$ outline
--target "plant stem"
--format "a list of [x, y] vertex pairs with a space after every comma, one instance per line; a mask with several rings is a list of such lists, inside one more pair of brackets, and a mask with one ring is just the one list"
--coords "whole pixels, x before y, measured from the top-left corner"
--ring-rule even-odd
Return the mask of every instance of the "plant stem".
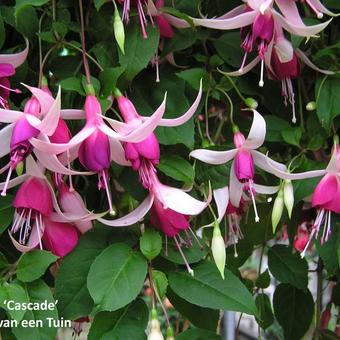
[[318, 261], [317, 270], [317, 291], [316, 306], [316, 310], [315, 331], [315, 338], [316, 340], [320, 339], [319, 332], [320, 327], [321, 323], [321, 318], [322, 298], [322, 287], [323, 279], [322, 275], [323, 269], [323, 263], [321, 258], [319, 257]]
[[79, 0], [79, 10], [80, 14], [81, 34], [81, 39], [82, 47], [83, 61], [84, 69], [86, 77], [86, 80], [88, 84], [91, 84], [91, 79], [89, 67], [87, 59], [86, 47], [85, 42], [85, 29], [84, 20], [83, 5], [82, 0]]

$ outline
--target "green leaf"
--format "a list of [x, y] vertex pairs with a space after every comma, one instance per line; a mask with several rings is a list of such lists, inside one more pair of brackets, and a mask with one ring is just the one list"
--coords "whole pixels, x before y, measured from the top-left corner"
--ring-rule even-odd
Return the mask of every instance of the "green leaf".
[[5, 41], [6, 35], [4, 24], [4, 23], [1, 13], [0, 15], [0, 48], [2, 47]]
[[12, 222], [14, 213], [14, 209], [12, 206], [12, 201], [13, 197], [10, 195], [5, 196], [7, 197], [2, 197], [0, 201], [0, 217], [1, 215], [0, 222], [0, 233], [3, 233], [8, 227]]
[[283, 245], [275, 245], [269, 249], [268, 256], [268, 266], [270, 271], [276, 279], [283, 283], [288, 283], [298, 288], [303, 289], [307, 288], [308, 280], [308, 266], [306, 260], [301, 258], [298, 253], [292, 254], [292, 250], [288, 247]]
[[198, 91], [199, 90], [200, 82], [201, 78], [203, 81], [203, 90], [207, 91], [209, 87], [209, 75], [207, 71], [205, 69], [201, 68], [193, 68], [186, 70], [176, 73], [176, 74], [179, 78], [183, 79], [192, 87], [196, 90]]
[[16, 11], [16, 23], [18, 31], [31, 40], [34, 40], [36, 37], [36, 32], [38, 32], [38, 25], [39, 27], [38, 17], [35, 9], [31, 6], [23, 6], [19, 8], [17, 6]]
[[266, 123], [267, 129], [266, 138], [265, 136], [266, 141], [271, 142], [281, 142], [283, 141], [282, 132], [283, 130], [287, 130], [291, 127], [289, 123], [285, 120], [280, 118], [273, 115], [269, 115], [271, 116], [264, 116]]
[[267, 268], [267, 270], [260, 274], [258, 278], [256, 280], [255, 285], [257, 288], [261, 288], [264, 289], [269, 287], [270, 283], [270, 276], [268, 270]]
[[266, 329], [271, 325], [272, 325], [274, 321], [274, 317], [269, 297], [265, 294], [258, 294], [256, 297], [255, 302], [257, 307], [259, 311], [259, 316], [257, 319], [257, 321], [261, 327], [261, 328]]
[[183, 181], [186, 183], [192, 183], [195, 175], [194, 170], [192, 166], [188, 161], [181, 157], [176, 155], [165, 155], [161, 157], [160, 164], [156, 167], [166, 175], [179, 181]]
[[141, 237], [140, 240], [140, 247], [141, 251], [145, 257], [149, 260], [151, 260], [157, 257], [161, 251], [162, 247], [162, 239], [160, 234], [156, 231], [152, 229], [147, 229]]
[[101, 233], [91, 230], [81, 237], [76, 248], [69, 254], [65, 257], [61, 263], [56, 280], [55, 289], [56, 299], [58, 299], [58, 306], [59, 314], [66, 319], [74, 320], [85, 315], [89, 315], [93, 307], [93, 301], [90, 296], [86, 285], [87, 281], [87, 276], [91, 265], [96, 256], [100, 253], [107, 243], [106, 237], [107, 233]]
[[138, 299], [135, 301], [123, 308], [113, 312], [101, 312], [96, 315], [92, 323], [88, 337], [88, 340], [98, 340], [124, 339], [145, 340], [145, 330], [147, 326], [149, 312], [144, 300]]
[[46, 301], [48, 305], [54, 306], [54, 308], [49, 308], [45, 310], [43, 308], [36, 310], [27, 310], [23, 320], [33, 320], [30, 322], [35, 322], [36, 327], [23, 327], [20, 323], [19, 326], [12, 329], [12, 331], [18, 340], [34, 339], [41, 340], [45, 340], [54, 339], [56, 336], [57, 328], [53, 326], [53, 321], [58, 320], [58, 314], [55, 300], [52, 295], [51, 290], [41, 279], [25, 285], [30, 302], [40, 304]]
[[273, 304], [275, 316], [282, 327], [285, 335], [285, 339], [294, 340], [300, 340], [309, 328], [313, 317], [314, 305], [313, 298], [308, 289], [304, 291], [296, 288], [288, 284], [280, 284], [275, 291], [273, 299]]
[[319, 80], [316, 85], [316, 93], [317, 115], [322, 126], [324, 128], [329, 131], [333, 119], [340, 114], [338, 107], [338, 104], [340, 100], [340, 79], [335, 77], [327, 77]]
[[282, 130], [281, 133], [284, 141], [289, 144], [300, 147], [300, 142], [302, 135], [302, 131], [300, 127], [289, 127], [289, 128]]
[[194, 304], [192, 304], [185, 300], [181, 298], [169, 287], [167, 291], [167, 296], [174, 308], [178, 311], [186, 318], [195, 326], [200, 328], [212, 330], [216, 330], [219, 319], [219, 311], [212, 309], [208, 308], [204, 308]]
[[186, 272], [172, 272], [169, 276], [169, 284], [172, 290], [182, 298], [191, 303], [204, 307], [236, 311], [242, 312], [247, 314], [256, 315], [258, 313], [252, 296], [247, 289], [239, 279], [227, 269], [225, 271], [225, 280], [222, 279], [215, 265], [209, 261], [205, 261], [194, 268], [194, 277]]
[[9, 265], [9, 264], [4, 254], [0, 252], [0, 270], [2, 270], [8, 267]]
[[112, 92], [113, 88], [115, 87], [117, 82], [119, 78], [125, 70], [125, 69], [124, 65], [120, 67], [112, 67], [104, 69], [99, 75], [99, 78], [101, 85], [102, 96], [106, 97], [113, 93]]
[[158, 47], [159, 37], [159, 30], [151, 25], [147, 25], [146, 29], [148, 37], [147, 39], [144, 39], [141, 33], [139, 25], [136, 21], [131, 21], [126, 29], [125, 41], [127, 42], [125, 48], [125, 54], [122, 54], [119, 50], [119, 61], [121, 66], [125, 67], [125, 72], [124, 74], [127, 80], [130, 81], [142, 70], [146, 67], [154, 55]]
[[176, 338], [176, 340], [222, 340], [221, 336], [220, 336], [213, 332], [207, 330], [199, 329], [191, 329], [179, 334]]
[[34, 250], [23, 254], [20, 259], [18, 264], [16, 273], [19, 280], [23, 282], [31, 282], [39, 278], [44, 274], [48, 267], [59, 258], [51, 253], [51, 252], [43, 250]]
[[61, 87], [63, 89], [67, 91], [74, 91], [83, 96], [85, 95], [85, 92], [82, 85], [82, 80], [78, 77], [70, 77], [60, 81], [59, 84]]
[[116, 243], [107, 248], [99, 255], [96, 258], [91, 266], [88, 276], [87, 285], [90, 293], [96, 305], [96, 312], [103, 311], [113, 311], [123, 307], [136, 298], [143, 286], [147, 270], [147, 264], [143, 257], [125, 244]]
[[105, 4], [106, 0], [94, 0], [94, 4], [97, 11], [99, 11], [101, 7]]
[[152, 275], [154, 283], [156, 287], [158, 293], [161, 298], [163, 299], [166, 294], [168, 285], [168, 280], [166, 276], [163, 272], [156, 270], [152, 270]]
[[10, 301], [12, 301], [15, 303], [25, 303], [29, 302], [29, 299], [24, 288], [20, 285], [16, 283], [4, 283], [0, 288], [0, 307], [6, 310], [13, 320], [20, 321], [24, 318], [25, 310], [21, 309], [17, 310], [11, 305], [6, 304]]

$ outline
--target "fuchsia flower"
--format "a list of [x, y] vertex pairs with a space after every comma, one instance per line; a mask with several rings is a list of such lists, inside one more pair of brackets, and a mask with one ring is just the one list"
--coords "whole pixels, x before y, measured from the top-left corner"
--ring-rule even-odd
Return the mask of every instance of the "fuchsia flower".
[[19, 67], [26, 59], [28, 54], [29, 48], [29, 43], [27, 39], [25, 39], [26, 46], [24, 50], [21, 52], [13, 54], [1, 54], [0, 57], [0, 107], [8, 109], [9, 108], [8, 101], [7, 101], [11, 91], [18, 93], [20, 93], [20, 91], [16, 89], [10, 89], [10, 83], [9, 78], [15, 74], [15, 68]]
[[[330, 75], [335, 73], [334, 72], [320, 69], [310, 61], [306, 55], [299, 49], [294, 49], [290, 41], [285, 38], [281, 27], [277, 27], [274, 40], [269, 45], [264, 58], [264, 63], [270, 79], [281, 82], [282, 94], [286, 106], [289, 101], [292, 107], [292, 121], [296, 123], [295, 106], [295, 96], [292, 81], [300, 75], [301, 63], [302, 62], [313, 69], [321, 73]], [[256, 57], [253, 61], [238, 71], [225, 73], [230, 76], [237, 76], [245, 74], [257, 65], [261, 61], [261, 57]], [[261, 72], [261, 78], [260, 82], [263, 86], [263, 76]]]
[[320, 232], [322, 232], [320, 240], [321, 244], [328, 241], [328, 239], [331, 233], [331, 212], [340, 213], [340, 163], [338, 162], [339, 156], [338, 157], [339, 147], [335, 146], [332, 156], [326, 169], [309, 171], [302, 173], [290, 173], [280, 170], [277, 166], [272, 164], [272, 160], [268, 159], [267, 160], [268, 165], [272, 168], [273, 173], [280, 178], [294, 180], [323, 176], [323, 177], [314, 190], [312, 197], [312, 206], [317, 209], [317, 216], [312, 227], [308, 243], [306, 245], [304, 250], [301, 254], [302, 258], [304, 256], [312, 240], [318, 238]]
[[[248, 193], [252, 200], [255, 213], [255, 220], [259, 222], [259, 217], [257, 213], [255, 201], [255, 193], [272, 194], [278, 191], [279, 187], [270, 187], [254, 184], [254, 165], [268, 172], [273, 173], [273, 171], [266, 161], [266, 156], [256, 150], [262, 145], [265, 139], [266, 129], [266, 124], [264, 119], [257, 111], [253, 110], [254, 116], [252, 125], [247, 140], [241, 132], [237, 131], [234, 134], [234, 143], [237, 148], [227, 151], [215, 151], [203, 149], [194, 150], [189, 155], [208, 164], [223, 164], [233, 159], [231, 167], [229, 183], [229, 196], [230, 202], [235, 208], [239, 208], [242, 197], [244, 191]], [[286, 166], [271, 160], [273, 165], [284, 171]], [[227, 194], [224, 199], [224, 206], [227, 207], [228, 203]], [[223, 199], [223, 196], [219, 195], [219, 199]]]
[[[31, 155], [26, 158], [26, 173], [10, 181], [8, 185], [9, 188], [22, 184], [19, 189], [12, 204], [16, 209], [11, 230], [9, 231], [11, 239], [14, 245], [19, 251], [24, 252], [30, 251], [38, 246], [42, 249], [43, 245], [57, 255], [62, 256], [73, 249], [78, 239], [78, 233], [74, 227], [79, 227], [81, 233], [85, 231], [84, 223], [101, 217], [104, 214], [95, 214], [79, 209], [75, 202], [79, 198], [67, 201], [75, 205], [68, 207], [68, 212], [64, 213], [59, 206], [53, 189], [44, 174], [44, 169], [34, 161]], [[3, 189], [5, 183], [0, 183], [0, 189]]]
[[297, 233], [294, 237], [294, 248], [301, 253], [305, 250], [309, 240], [309, 233], [307, 227], [306, 228], [307, 222], [304, 222], [298, 226]]

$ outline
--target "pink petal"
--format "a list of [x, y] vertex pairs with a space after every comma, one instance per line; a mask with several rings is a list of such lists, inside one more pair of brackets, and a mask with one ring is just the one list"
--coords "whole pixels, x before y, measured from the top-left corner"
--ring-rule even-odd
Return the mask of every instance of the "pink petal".
[[264, 142], [266, 133], [266, 123], [263, 117], [256, 110], [252, 110], [254, 114], [254, 116], [251, 128], [247, 138], [244, 143], [243, 146], [244, 148], [255, 149], [259, 148]]
[[237, 15], [237, 16], [225, 19], [199, 19], [193, 18], [194, 25], [197, 26], [202, 26], [210, 28], [224, 30], [235, 29], [247, 26], [253, 23], [254, 20], [258, 12], [254, 11], [250, 11]]
[[64, 109], [62, 110], [61, 111], [61, 115], [60, 117], [67, 120], [81, 120], [86, 118], [84, 110], [72, 109]]
[[26, 60], [29, 50], [29, 43], [28, 39], [25, 38], [26, 48], [21, 52], [13, 54], [4, 54], [0, 55], [0, 64], [6, 64], [6, 63], [10, 64], [14, 67], [16, 68], [20, 66]]
[[281, 11], [283, 15], [288, 21], [290, 23], [300, 26], [305, 26], [301, 18], [295, 2], [296, 1], [284, 0], [276, 0], [276, 3]]
[[22, 117], [23, 113], [19, 111], [4, 109], [0, 109], [0, 122], [5, 123], [11, 123], [15, 122]]
[[158, 124], [158, 126], [169, 126], [167, 127], [179, 126], [183, 124], [189, 120], [195, 113], [198, 107], [201, 100], [202, 94], [202, 78], [200, 81], [200, 86], [199, 91], [195, 100], [191, 107], [184, 114], [177, 118], [171, 119], [162, 118]]
[[79, 236], [76, 229], [72, 224], [66, 223], [60, 223], [48, 220], [45, 220], [45, 228], [44, 233], [42, 237], [44, 248], [50, 251], [55, 255], [59, 257], [64, 257], [74, 249], [78, 242]]
[[311, 61], [300, 49], [296, 49], [295, 52], [299, 58], [300, 59], [302, 60], [304, 64], [305, 64], [316, 71], [327, 75], [331, 75], [335, 74], [335, 72], [327, 70], [324, 70], [319, 68], [314, 64]]
[[286, 30], [291, 33], [299, 36], [308, 37], [314, 36], [316, 35], [326, 28], [328, 24], [333, 20], [331, 19], [324, 23], [316, 25], [308, 26], [295, 25], [288, 20], [286, 19], [280, 14], [275, 11], [273, 11], [274, 19]]
[[154, 196], [150, 193], [143, 202], [134, 210], [128, 214], [123, 217], [113, 220], [107, 220], [102, 218], [98, 218], [99, 222], [109, 226], [118, 227], [123, 227], [132, 225], [136, 223], [142, 219], [147, 213], [150, 209], [152, 205], [154, 200]]
[[96, 127], [91, 125], [85, 125], [82, 130], [75, 135], [68, 143], [64, 144], [56, 144], [47, 142], [40, 139], [34, 138], [31, 139], [30, 142], [34, 147], [41, 151], [46, 153], [59, 154], [78, 145], [88, 137], [95, 131]]
[[10, 153], [10, 143], [13, 130], [14, 126], [14, 124], [11, 124], [6, 126], [0, 130], [0, 158]]
[[229, 191], [228, 186], [214, 190], [213, 191], [213, 196], [216, 203], [218, 214], [218, 220], [217, 218], [218, 223], [220, 223], [225, 215], [226, 211], [229, 201]]
[[198, 149], [193, 151], [192, 151], [189, 156], [197, 159], [201, 161], [209, 164], [213, 164], [215, 165], [227, 163], [229, 161], [234, 158], [238, 150], [237, 149], [233, 149], [228, 151], [217, 151], [202, 149]]
[[187, 215], [198, 215], [207, 207], [211, 200], [211, 191], [208, 198], [207, 202], [203, 202], [196, 199], [191, 196], [180, 189], [167, 186], [160, 183], [155, 189], [155, 194], [159, 200], [163, 203], [164, 209], [170, 208], [170, 209], [182, 214]]
[[312, 206], [315, 207], [322, 207], [327, 203], [335, 199], [339, 189], [338, 186], [338, 180], [336, 176], [336, 175], [331, 174], [327, 174], [327, 175], [323, 177], [316, 187], [313, 193], [312, 198]]
[[230, 172], [229, 189], [229, 198], [231, 203], [235, 208], [239, 207], [243, 191], [243, 185], [237, 178], [235, 172], [234, 165], [234, 161], [233, 161]]

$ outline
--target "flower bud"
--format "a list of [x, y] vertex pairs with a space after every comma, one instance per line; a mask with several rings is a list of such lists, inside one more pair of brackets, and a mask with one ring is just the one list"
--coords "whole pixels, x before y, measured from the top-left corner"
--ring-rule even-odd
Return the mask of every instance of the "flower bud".
[[272, 213], [272, 221], [273, 233], [275, 233], [276, 229], [277, 226], [281, 218], [283, 212], [284, 204], [283, 195], [283, 191], [284, 190], [280, 189], [276, 198], [274, 202]]
[[283, 198], [284, 196], [284, 203], [286, 207], [288, 212], [289, 218], [291, 218], [293, 206], [294, 206], [294, 191], [293, 186], [290, 180], [285, 180], [284, 183], [283, 192], [284, 190]]
[[252, 109], [256, 109], [258, 106], [258, 102], [253, 98], [249, 97], [247, 98], [246, 98], [244, 102], [248, 107]]
[[124, 54], [125, 54], [124, 46], [125, 42], [125, 38], [124, 25], [121, 19], [119, 12], [117, 8], [115, 8], [114, 14], [114, 18], [113, 25], [115, 38], [120, 49], [123, 55]]
[[312, 102], [308, 102], [306, 105], [306, 110], [309, 111], [314, 111], [316, 108], [316, 103], [315, 101], [311, 101]]
[[16, 170], [17, 175], [20, 176], [23, 174], [24, 168], [24, 164], [22, 161], [18, 163], [15, 170]]
[[216, 265], [223, 279], [224, 279], [224, 273], [226, 258], [226, 254], [225, 243], [220, 230], [219, 226], [217, 222], [216, 221], [214, 225], [213, 236], [211, 246], [213, 257]]
[[157, 315], [157, 311], [154, 309], [152, 309], [151, 314], [151, 320], [149, 321], [148, 330], [148, 335], [147, 340], [164, 340], [160, 327], [160, 323], [159, 323]]
[[170, 326], [167, 328], [167, 335], [166, 340], [175, 340], [173, 328]]

